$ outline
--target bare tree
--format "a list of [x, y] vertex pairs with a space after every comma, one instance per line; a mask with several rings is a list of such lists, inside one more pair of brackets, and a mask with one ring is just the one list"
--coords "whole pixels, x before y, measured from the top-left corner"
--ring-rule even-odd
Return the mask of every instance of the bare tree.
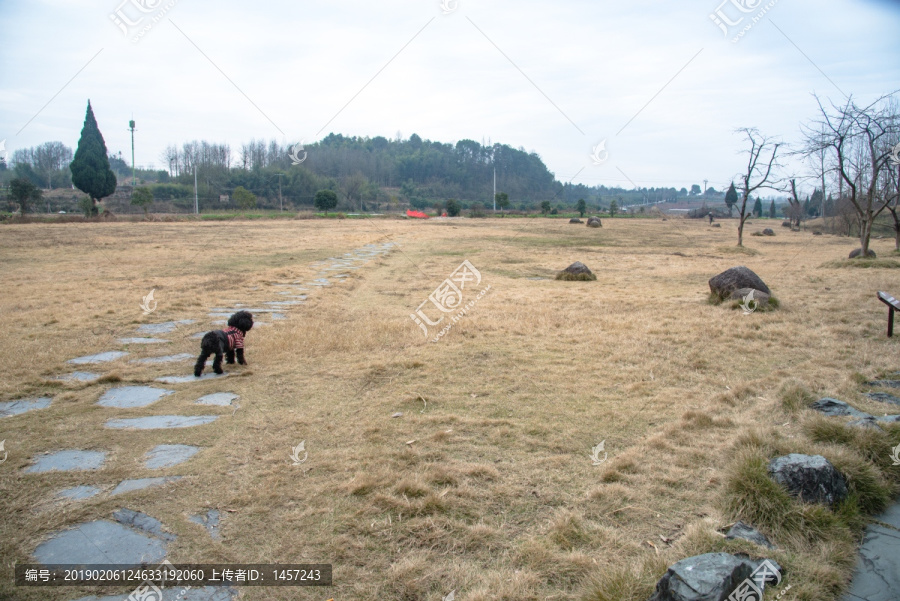
[[827, 110], [817, 96], [817, 101], [821, 115], [819, 119], [806, 128], [806, 152], [811, 155], [824, 151], [831, 156], [842, 187], [846, 186], [849, 192], [847, 199], [855, 210], [859, 227], [861, 257], [868, 256], [872, 227], [876, 218], [889, 205], [889, 195], [885, 195], [883, 171], [889, 167], [892, 147], [891, 142], [896, 140], [900, 121], [891, 95], [886, 95], [861, 108], [850, 97], [844, 105], [839, 106], [833, 105]]
[[748, 160], [745, 172], [737, 175], [741, 182], [741, 207], [739, 216], [738, 241], [737, 246], [742, 246], [744, 225], [749, 215], [746, 210], [747, 203], [751, 194], [761, 188], [773, 188], [769, 183], [772, 176], [773, 167], [778, 166], [777, 160], [779, 148], [784, 145], [762, 134], [755, 128], [741, 128], [736, 131], [743, 133], [750, 146], [748, 152]]

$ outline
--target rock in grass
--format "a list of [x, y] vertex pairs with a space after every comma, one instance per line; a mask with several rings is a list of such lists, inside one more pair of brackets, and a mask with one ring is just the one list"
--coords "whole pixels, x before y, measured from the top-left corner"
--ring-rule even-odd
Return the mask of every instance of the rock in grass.
[[715, 276], [708, 281], [711, 292], [721, 300], [725, 300], [729, 298], [734, 291], [746, 288], [756, 290], [771, 295], [771, 291], [768, 287], [755, 272], [744, 266], [735, 266]]
[[[670, 566], [665, 574], [657, 584], [655, 593], [648, 601], [723, 601], [757, 570], [762, 562], [736, 555], [725, 553], [708, 553], [681, 560]], [[777, 563], [767, 560], [779, 572], [778, 579], [780, 580], [781, 567]]]
[[860, 411], [851, 406], [847, 403], [836, 399], [825, 397], [814, 402], [811, 406], [813, 409], [829, 416], [851, 416], [855, 418], [862, 418], [871, 417], [870, 414]]
[[571, 224], [580, 224], [584, 223], [581, 219], [577, 218], [571, 218], [569, 222]]
[[573, 281], [596, 281], [596, 277], [587, 266], [580, 262], [576, 262], [557, 274], [556, 280]]
[[820, 455], [788, 454], [771, 460], [768, 469], [769, 475], [777, 482], [786, 488], [790, 494], [805, 502], [821, 502], [832, 506], [844, 500], [849, 495], [845, 477], [824, 457]]
[[733, 539], [738, 538], [747, 540], [770, 549], [775, 549], [775, 546], [761, 533], [756, 529], [742, 521], [738, 521], [730, 528], [726, 534], [726, 539]]
[[[852, 250], [849, 255], [849, 259], [858, 258], [862, 255], [862, 248]], [[876, 253], [869, 248], [867, 256], [869, 258], [877, 258]]]
[[599, 217], [589, 217], [587, 221], [587, 227], [597, 228], [602, 227], [602, 223]]
[[775, 236], [775, 232], [770, 228], [765, 228], [761, 233], [765, 236]]

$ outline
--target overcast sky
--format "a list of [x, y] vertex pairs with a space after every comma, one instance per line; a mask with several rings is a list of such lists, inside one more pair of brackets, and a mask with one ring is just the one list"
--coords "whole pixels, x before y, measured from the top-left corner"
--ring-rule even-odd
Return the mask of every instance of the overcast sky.
[[[162, 165], [159, 155], [166, 145], [201, 140], [230, 143], [235, 158], [241, 143], [256, 138], [309, 143], [333, 132], [351, 136], [420, 137], [445, 142], [470, 139], [504, 143], [538, 153], [558, 179], [589, 184], [688, 187], [705, 179], [720, 190], [742, 168], [742, 141], [733, 129], [750, 125], [792, 143], [800, 140], [800, 124], [816, 115], [815, 94], [838, 103], [848, 94], [864, 103], [900, 87], [900, 3], [895, 0], [649, 0], [610, 1], [602, 0], [443, 0], [335, 0], [271, 0], [267, 2], [176, 0], [0, 0], [0, 136], [9, 151], [58, 139], [75, 149], [89, 98], [109, 150], [130, 158], [129, 118], [136, 119], [136, 161], [139, 166]], [[604, 139], [606, 149], [597, 151], [598, 165], [590, 155]], [[738, 25], [718, 27], [711, 16]]]

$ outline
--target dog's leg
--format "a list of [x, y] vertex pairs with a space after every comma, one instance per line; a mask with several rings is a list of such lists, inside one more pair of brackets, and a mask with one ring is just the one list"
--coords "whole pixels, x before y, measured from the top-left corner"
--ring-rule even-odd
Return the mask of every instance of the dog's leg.
[[213, 369], [216, 374], [222, 374], [223, 372], [222, 366], [223, 354], [220, 352], [216, 352], [215, 357], [213, 364]]
[[240, 348], [236, 349], [237, 359], [239, 364], [243, 365], [247, 365], [247, 364], [244, 357], [244, 349]]
[[227, 364], [234, 364], [235, 360], [235, 352], [232, 350], [228, 350], [230, 351], [226, 351], [225, 355]]
[[212, 353], [205, 349], [204, 348], [201, 352], [195, 365], [194, 372], [195, 377], [199, 377], [201, 376], [207, 360]]

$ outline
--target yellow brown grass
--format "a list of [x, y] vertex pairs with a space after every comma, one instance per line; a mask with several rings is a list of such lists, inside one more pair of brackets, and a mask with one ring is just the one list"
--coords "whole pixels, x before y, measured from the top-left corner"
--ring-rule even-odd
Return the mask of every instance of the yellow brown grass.
[[[177, 563], [309, 561], [334, 563], [334, 599], [439, 599], [455, 588], [459, 600], [646, 599], [667, 565], [691, 553], [728, 548], [715, 530], [737, 518], [751, 519], [782, 547], [795, 589], [807, 598], [834, 599], [851, 570], [861, 508], [876, 509], [893, 485], [879, 447], [897, 441], [895, 428], [882, 438], [843, 433], [807, 420], [807, 401], [824, 394], [859, 401], [855, 372], [866, 378], [896, 370], [896, 341], [884, 338], [884, 312], [873, 291], [890, 288], [889, 270], [821, 268], [823, 256], [845, 257], [855, 242], [798, 232], [770, 240], [745, 239], [745, 251], [733, 250], [734, 232], [683, 220], [610, 220], [602, 230], [574, 229], [553, 220], [494, 219], [421, 222], [299, 219], [267, 222], [168, 223], [162, 222], [1, 225], [0, 247], [5, 293], [0, 299], [0, 342], [6, 353], [0, 401], [45, 394], [56, 398], [50, 409], [0, 420], [9, 458], [0, 468], [0, 556], [0, 597], [60, 600], [97, 591], [12, 589], [12, 561], [24, 562], [47, 534], [128, 507], [157, 517], [177, 536], [168, 558]], [[287, 320], [252, 329], [247, 340], [248, 367], [228, 366], [239, 377], [182, 386], [150, 407], [117, 411], [95, 405], [101, 392], [120, 383], [146, 383], [161, 375], [188, 371], [188, 363], [163, 366], [131, 364], [131, 358], [199, 350], [190, 334], [209, 328], [208, 307], [272, 300], [272, 283], [312, 279], [311, 262], [384, 240], [397, 242], [398, 250], [353, 272], [345, 283], [316, 291]], [[797, 505], [764, 476], [765, 462], [777, 452], [823, 452], [853, 476], [856, 506], [839, 511]], [[465, 258], [477, 267], [491, 290], [439, 343], [428, 343], [408, 316]], [[68, 358], [115, 348], [141, 324], [188, 317], [201, 320], [170, 335], [165, 349], [130, 346], [131, 356], [95, 370], [108, 374], [103, 382], [64, 384], [47, 379], [72, 370]], [[781, 300], [780, 310], [749, 315], [706, 303], [708, 278], [741, 263], [759, 273]], [[33, 456], [65, 447], [109, 451], [106, 467], [90, 472], [23, 474]], [[52, 501], [57, 490], [80, 483], [109, 489], [122, 479], [162, 474], [186, 476], [168, 487], [71, 503]], [[102, 429], [105, 419], [163, 413], [220, 414], [218, 422], [197, 428], [132, 432]], [[166, 471], [144, 470], [145, 451], [163, 442], [202, 446], [194, 459]], [[186, 517], [210, 506], [223, 511], [222, 541], [214, 541]], [[592, 267], [598, 282], [583, 286], [549, 279], [577, 259]], [[320, 599], [320, 591], [247, 588], [247, 599]], [[240, 394], [240, 409], [196, 406], [196, 397], [223, 389]], [[137, 304], [153, 288], [160, 305], [152, 316], [143, 316]], [[305, 439], [309, 461], [293, 467], [289, 448]], [[608, 460], [593, 467], [590, 449], [605, 439]]]

